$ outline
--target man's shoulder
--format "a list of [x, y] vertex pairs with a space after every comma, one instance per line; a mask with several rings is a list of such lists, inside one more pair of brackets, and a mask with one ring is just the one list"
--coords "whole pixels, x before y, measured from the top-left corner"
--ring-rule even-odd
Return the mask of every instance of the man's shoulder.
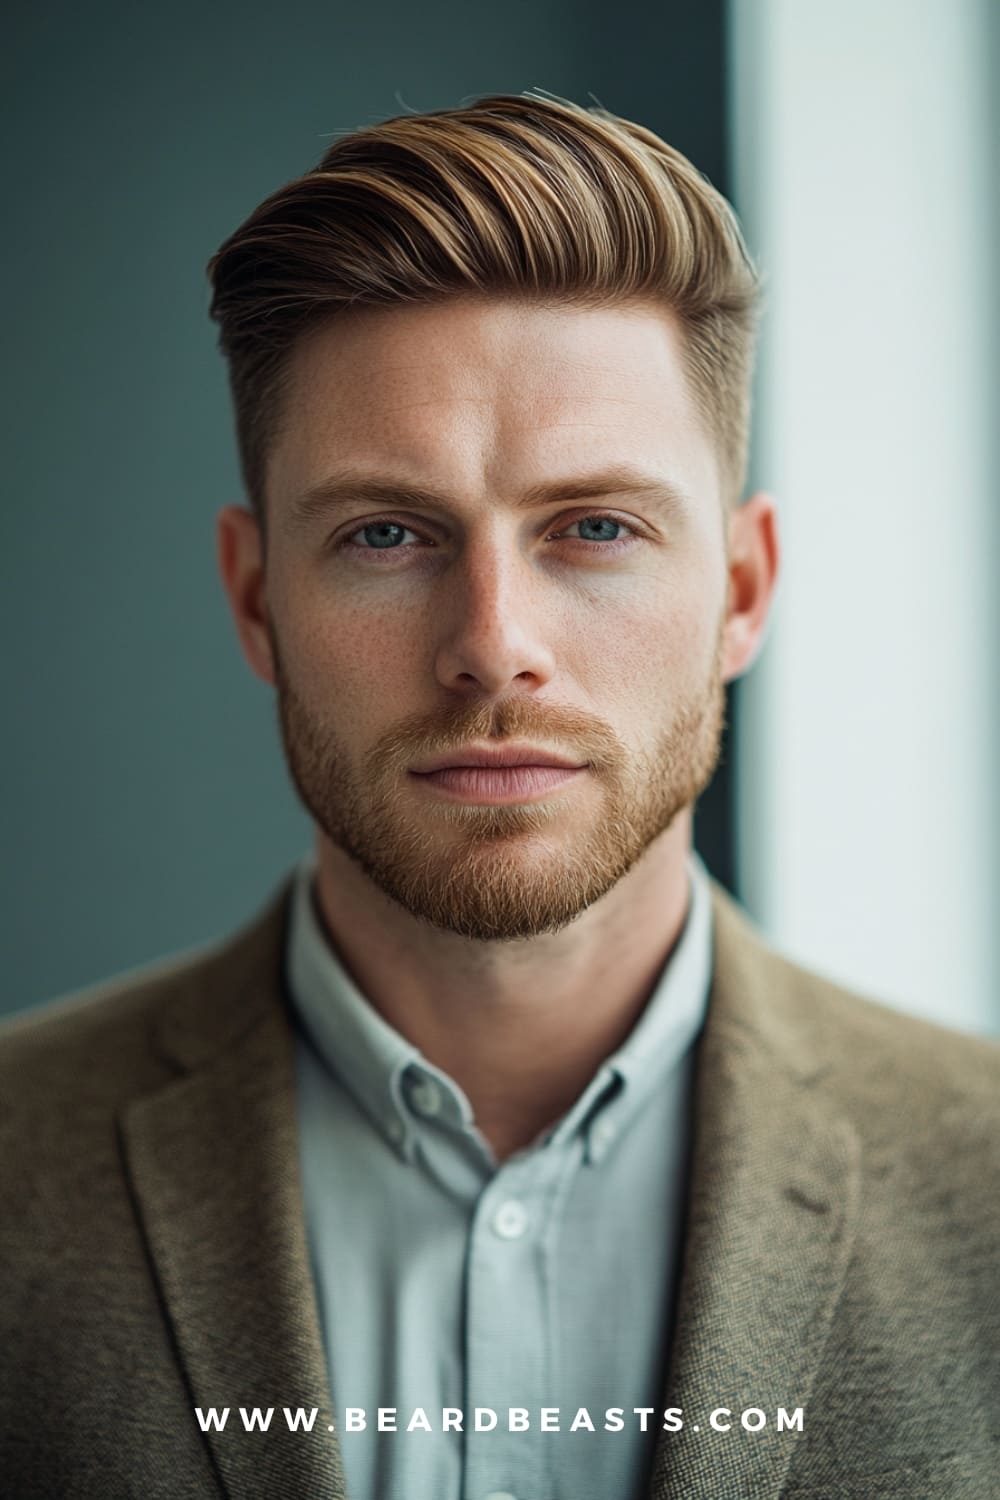
[[88, 1060], [105, 1065], [113, 1057], [117, 1068], [128, 1068], [129, 1062], [148, 1051], [157, 1018], [175, 995], [198, 983], [205, 970], [210, 967], [220, 945], [213, 943], [179, 951], [60, 996], [0, 1023], [0, 1101], [8, 1100], [48, 1080], [53, 1084], [61, 1083], [64, 1072], [72, 1074], [64, 1081], [75, 1088], [90, 1082], [100, 1087], [101, 1080], [92, 1078], [85, 1066]]
[[260, 965], [261, 957], [274, 952], [289, 890], [286, 880], [264, 908], [232, 933], [168, 955], [61, 996], [0, 1023], [0, 1125], [12, 1115], [49, 1111], [73, 1102], [100, 1109], [147, 1087], [153, 1087], [179, 1071], [169, 1045], [172, 1030], [203, 1024], [207, 1036], [224, 1023], [227, 1000]]
[[960, 1114], [996, 1131], [1000, 1122], [1000, 1042], [902, 1011], [803, 965], [772, 946], [741, 907], [723, 893], [716, 892], [716, 918], [726, 952], [716, 950], [728, 982], [756, 991], [756, 1010], [776, 1047], [794, 1059], [804, 1079], [837, 1096], [856, 1118], [893, 1127], [914, 1129], [921, 1121], [942, 1131]]
[[958, 1073], [967, 1087], [985, 1086], [995, 1093], [1000, 1076], [1000, 1043], [991, 1038], [952, 1027], [944, 1022], [923, 1017], [862, 992], [776, 953], [775, 958], [786, 974], [780, 1000], [796, 999], [808, 1006], [807, 1020], [829, 1045], [831, 1055], [850, 1063], [855, 1070], [877, 1069], [882, 1078], [901, 1070], [925, 1079]]

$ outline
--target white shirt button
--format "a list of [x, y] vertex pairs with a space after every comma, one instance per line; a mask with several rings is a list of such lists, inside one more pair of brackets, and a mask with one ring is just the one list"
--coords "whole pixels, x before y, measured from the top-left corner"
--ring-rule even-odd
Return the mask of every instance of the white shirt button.
[[424, 1117], [432, 1117], [438, 1114], [442, 1103], [441, 1092], [438, 1086], [430, 1079], [422, 1079], [410, 1089], [410, 1101], [414, 1109]]
[[517, 1498], [513, 1493], [505, 1491], [493, 1491], [485, 1496], [483, 1500], [517, 1500]]
[[602, 1155], [612, 1143], [617, 1133], [617, 1127], [611, 1119], [601, 1118], [596, 1121], [592, 1129], [591, 1138], [597, 1153]]
[[493, 1223], [494, 1232], [500, 1237], [506, 1239], [516, 1239], [523, 1235], [528, 1225], [528, 1214], [523, 1204], [517, 1200], [511, 1199], [501, 1205], [494, 1216]]
[[404, 1136], [404, 1128], [399, 1119], [393, 1117], [386, 1122], [386, 1128], [388, 1136], [393, 1142], [397, 1143], [401, 1142]]

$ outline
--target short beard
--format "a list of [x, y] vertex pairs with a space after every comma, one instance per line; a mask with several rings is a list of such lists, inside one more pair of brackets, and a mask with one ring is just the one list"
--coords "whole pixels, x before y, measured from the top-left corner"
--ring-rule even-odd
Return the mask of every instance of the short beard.
[[[725, 703], [719, 638], [709, 678], [698, 693], [678, 704], [651, 754], [634, 755], [611, 730], [574, 710], [544, 706], [524, 697], [457, 706], [436, 715], [413, 716], [380, 740], [357, 766], [331, 723], [309, 709], [290, 683], [272, 634], [280, 728], [290, 773], [305, 808], [328, 839], [355, 862], [380, 891], [416, 918], [475, 941], [510, 942], [559, 931], [608, 893], [707, 786], [717, 765], [724, 726]], [[598, 815], [571, 809], [569, 789], [537, 803], [497, 805], [448, 802], [427, 796], [419, 813], [406, 768], [416, 761], [466, 743], [521, 739], [557, 744], [590, 764], [587, 773], [602, 784]]]

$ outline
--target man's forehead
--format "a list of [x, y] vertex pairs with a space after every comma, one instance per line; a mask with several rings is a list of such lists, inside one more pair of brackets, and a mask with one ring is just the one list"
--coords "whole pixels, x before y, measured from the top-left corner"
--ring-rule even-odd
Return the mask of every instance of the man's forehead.
[[336, 473], [396, 472], [415, 488], [518, 493], [563, 476], [618, 468], [631, 461], [691, 489], [714, 481], [715, 460], [692, 405], [675, 346], [676, 330], [650, 309], [508, 308], [504, 303], [455, 304], [433, 307], [365, 309], [313, 331], [298, 352], [282, 430], [272, 456], [271, 482], [285, 504], [304, 495]]
[[520, 304], [502, 300], [457, 299], [438, 305], [363, 309], [334, 317], [302, 338], [292, 358], [293, 378], [303, 395], [309, 388], [335, 389], [352, 404], [363, 403], [406, 410], [435, 401], [469, 404], [502, 399], [557, 403], [563, 396], [582, 399], [655, 399], [655, 385], [683, 382], [682, 338], [670, 313], [643, 303], [601, 308]]

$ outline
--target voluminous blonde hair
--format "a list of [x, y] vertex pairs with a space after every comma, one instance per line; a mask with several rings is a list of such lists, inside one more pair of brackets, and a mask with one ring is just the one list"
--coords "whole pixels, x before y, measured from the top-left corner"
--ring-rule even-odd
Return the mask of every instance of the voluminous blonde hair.
[[342, 135], [315, 167], [269, 196], [222, 245], [207, 266], [213, 290], [211, 309], [228, 363], [242, 473], [249, 498], [263, 522], [267, 456], [278, 431], [290, 353], [300, 333], [351, 306], [433, 302], [473, 292], [602, 307], [633, 299], [649, 299], [673, 310], [683, 331], [686, 370], [696, 405], [717, 448], [724, 499], [732, 505], [740, 499], [746, 476], [753, 355], [759, 296], [759, 280], [729, 203], [687, 159], [648, 129], [608, 112], [533, 93], [485, 96], [464, 108], [400, 116]]

